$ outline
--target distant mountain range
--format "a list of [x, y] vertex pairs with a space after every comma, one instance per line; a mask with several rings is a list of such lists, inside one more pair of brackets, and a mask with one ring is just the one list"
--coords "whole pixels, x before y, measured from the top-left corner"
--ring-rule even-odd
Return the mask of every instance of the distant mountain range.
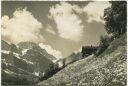
[[[51, 70], [51, 69], [54, 65], [53, 61], [57, 59], [53, 56], [48, 54], [45, 49], [40, 48], [37, 44], [30, 42], [20, 42], [17, 46], [14, 44], [8, 43], [2, 40], [1, 45], [2, 51], [1, 49], [2, 61], [2, 84], [16, 85], [22, 84], [20, 85], [27, 84], [33, 84], [38, 82], [39, 80], [39, 78], [43, 77], [47, 71]], [[23, 83], [24, 79], [26, 82]]]

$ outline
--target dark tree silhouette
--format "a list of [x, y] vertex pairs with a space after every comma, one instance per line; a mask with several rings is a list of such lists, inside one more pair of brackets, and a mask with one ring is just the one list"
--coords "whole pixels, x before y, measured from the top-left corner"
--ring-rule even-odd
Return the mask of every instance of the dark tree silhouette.
[[125, 1], [111, 1], [110, 4], [111, 2], [111, 7], [108, 7], [108, 8], [104, 10], [104, 16], [105, 24], [105, 28], [109, 35], [111, 33], [112, 35], [116, 37], [121, 35], [125, 33], [127, 28], [127, 15], [126, 17], [127, 13], [127, 2]]
[[95, 53], [96, 49], [97, 51], [97, 46], [83, 46], [82, 49], [82, 56], [85, 57], [86, 57], [94, 53]]
[[105, 50], [109, 45], [113, 39], [112, 40], [109, 36], [105, 35], [106, 36], [100, 36], [100, 39], [99, 46], [96, 53], [94, 54], [97, 56], [104, 52]]

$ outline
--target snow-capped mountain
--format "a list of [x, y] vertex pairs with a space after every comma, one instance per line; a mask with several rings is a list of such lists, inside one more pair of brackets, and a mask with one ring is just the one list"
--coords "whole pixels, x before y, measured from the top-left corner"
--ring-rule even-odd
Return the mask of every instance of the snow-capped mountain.
[[45, 57], [46, 57], [52, 61], [56, 60], [56, 58], [52, 55], [48, 54], [48, 52], [44, 49], [41, 48], [38, 44], [31, 42], [20, 42], [18, 45], [19, 49], [21, 50], [23, 55], [27, 53], [27, 51], [28, 53], [30, 49], [30, 51], [34, 50], [34, 52], [38, 52], [44, 56]]
[[[53, 69], [51, 69], [54, 65], [54, 63], [52, 61], [56, 59], [56, 58], [51, 55], [48, 54], [45, 50], [40, 48], [37, 44], [30, 42], [22, 42], [17, 45], [13, 44], [10, 43], [10, 44], [2, 40], [1, 44], [2, 46], [1, 54], [2, 60], [2, 83], [11, 84], [15, 84], [22, 81], [22, 80], [26, 80], [28, 82], [24, 82], [27, 84], [34, 83], [36, 83], [40, 80], [38, 79], [42, 77], [49, 71]], [[14, 78], [15, 79], [18, 78], [15, 82]], [[20, 83], [23, 84], [24, 84], [24, 83]], [[32, 80], [29, 80], [30, 79]]]

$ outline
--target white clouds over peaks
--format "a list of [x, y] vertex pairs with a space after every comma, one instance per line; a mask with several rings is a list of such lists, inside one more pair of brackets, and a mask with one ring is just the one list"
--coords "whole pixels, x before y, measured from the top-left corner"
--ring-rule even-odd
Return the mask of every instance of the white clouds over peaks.
[[50, 8], [50, 18], [53, 18], [55, 22], [57, 25], [58, 32], [61, 37], [67, 39], [73, 40], [74, 41], [79, 42], [82, 37], [83, 29], [83, 25], [81, 25], [82, 22], [79, 18], [74, 12], [73, 14], [74, 10], [76, 13], [80, 13], [82, 12], [82, 8], [81, 10], [77, 5], [72, 5], [68, 3], [64, 2], [60, 2], [62, 3], [56, 5], [56, 6]]
[[45, 45], [42, 43], [40, 43], [39, 46], [43, 49], [44, 49], [51, 55], [52, 55], [58, 59], [62, 58], [62, 53], [59, 51], [54, 49], [49, 45]]
[[46, 31], [54, 35], [56, 34], [56, 33], [50, 25], [47, 25]]
[[45, 39], [39, 34], [41, 27], [42, 29], [42, 24], [36, 19], [34, 17], [30, 12], [25, 9], [18, 9], [13, 13], [13, 17], [9, 19], [9, 17], [7, 16], [3, 16], [2, 19], [2, 35], [5, 40], [8, 41], [15, 43], [17, 43], [21, 41], [28, 41], [37, 42], [42, 41]]
[[87, 20], [89, 23], [93, 21], [95, 21], [99, 22], [104, 23], [104, 20], [102, 19], [104, 14], [104, 9], [110, 6], [110, 3], [105, 1], [98, 1], [94, 2], [91, 2], [86, 6], [83, 8], [83, 11], [86, 12], [89, 19]]

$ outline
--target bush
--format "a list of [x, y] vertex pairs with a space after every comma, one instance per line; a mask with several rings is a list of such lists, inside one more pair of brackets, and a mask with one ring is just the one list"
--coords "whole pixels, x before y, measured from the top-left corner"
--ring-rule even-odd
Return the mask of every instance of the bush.
[[83, 46], [82, 49], [82, 56], [85, 57], [86, 57], [96, 52], [97, 50], [97, 46]]
[[101, 36], [100, 39], [99, 47], [98, 48], [96, 52], [95, 53], [96, 57], [97, 56], [104, 52], [110, 44], [112, 42], [113, 38], [106, 35], [105, 36]]

